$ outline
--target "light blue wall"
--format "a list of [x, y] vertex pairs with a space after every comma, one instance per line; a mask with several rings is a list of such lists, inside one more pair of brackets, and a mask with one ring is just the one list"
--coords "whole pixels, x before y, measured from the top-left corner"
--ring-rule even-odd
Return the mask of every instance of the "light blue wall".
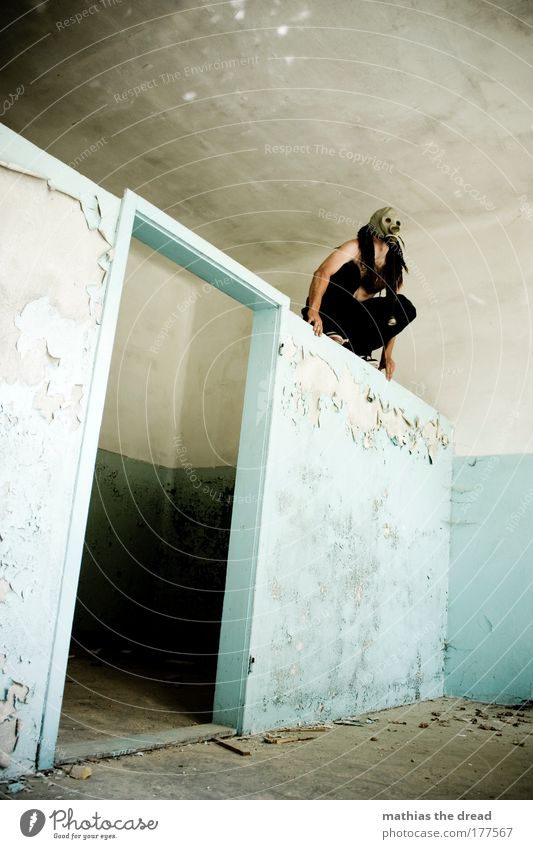
[[[292, 313], [284, 317], [274, 397], [251, 626], [250, 671], [246, 681], [243, 728], [246, 732], [301, 722], [323, 720], [439, 696], [443, 691], [452, 448], [450, 426], [441, 418], [438, 432], [429, 422], [438, 422], [438, 413], [397, 383], [388, 383], [381, 373], [326, 338], [317, 339], [309, 326]], [[437, 433], [437, 448], [430, 461], [428, 447]]]
[[452, 497], [452, 522], [448, 633], [445, 691], [449, 695], [505, 704], [517, 703], [533, 695], [533, 454], [455, 458]]

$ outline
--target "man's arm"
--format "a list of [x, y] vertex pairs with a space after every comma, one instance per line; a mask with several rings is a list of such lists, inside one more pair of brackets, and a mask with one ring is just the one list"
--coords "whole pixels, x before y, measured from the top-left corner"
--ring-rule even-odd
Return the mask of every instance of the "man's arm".
[[391, 381], [395, 368], [395, 363], [392, 359], [392, 352], [396, 338], [397, 337], [392, 337], [383, 349], [383, 350], [379, 367], [380, 370], [385, 369], [387, 380]]
[[356, 259], [358, 255], [358, 242], [356, 238], [343, 244], [337, 248], [325, 259], [314, 273], [309, 292], [309, 304], [307, 321], [314, 324], [314, 334], [320, 336], [322, 333], [322, 321], [319, 312], [323, 296], [329, 284], [331, 275], [340, 269], [342, 265], [351, 259]]

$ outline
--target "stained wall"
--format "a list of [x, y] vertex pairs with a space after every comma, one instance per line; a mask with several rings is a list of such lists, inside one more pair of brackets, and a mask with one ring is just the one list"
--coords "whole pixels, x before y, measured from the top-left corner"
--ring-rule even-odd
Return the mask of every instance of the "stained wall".
[[93, 650], [98, 647], [125, 648], [135, 652], [152, 649], [162, 653], [190, 655], [192, 660], [209, 658], [216, 667], [236, 469], [230, 466], [196, 469], [194, 483], [184, 469], [161, 466], [98, 449], [82, 562], [73, 630], [74, 642]]

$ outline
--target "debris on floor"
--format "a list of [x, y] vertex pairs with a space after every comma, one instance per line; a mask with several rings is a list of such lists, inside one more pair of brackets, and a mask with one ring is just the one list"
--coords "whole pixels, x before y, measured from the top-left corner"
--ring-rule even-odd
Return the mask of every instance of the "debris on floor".
[[322, 732], [327, 731], [332, 729], [332, 725], [322, 725], [318, 726], [302, 726], [283, 728], [279, 729], [279, 733], [301, 733]]
[[12, 795], [14, 795], [22, 791], [25, 787], [25, 783], [20, 781], [16, 781], [8, 784], [7, 788], [7, 792]]
[[242, 749], [224, 740], [216, 738], [212, 741], [222, 747], [236, 754], [243, 756], [251, 756], [251, 751]]
[[89, 778], [92, 774], [92, 769], [89, 765], [75, 764], [66, 771], [69, 777], [78, 780], [85, 780]]
[[283, 737], [268, 735], [263, 738], [265, 743], [281, 745], [282, 744], [300, 742], [308, 741], [316, 739], [315, 737], [311, 736], [285, 737]]
[[[530, 799], [533, 792], [533, 775], [530, 768], [533, 731], [533, 709], [524, 706], [494, 705], [447, 697], [382, 710], [372, 723], [364, 712], [344, 719], [364, 724], [353, 727], [333, 722], [295, 725], [222, 739], [225, 744], [250, 753], [244, 762], [241, 754], [214, 743], [220, 736], [211, 736], [209, 743], [180, 744], [161, 749], [99, 760], [96, 767], [88, 756], [78, 767], [92, 766], [91, 798], [116, 799], [285, 798], [314, 798], [318, 790], [338, 798], [437, 799]], [[69, 776], [66, 767], [23, 776], [20, 796], [7, 789], [16, 779], [0, 784], [0, 798], [11, 800], [76, 799], [84, 788]], [[498, 731], [486, 731], [481, 725], [492, 726]], [[420, 723], [425, 728], [423, 736], [418, 733]], [[315, 746], [300, 745], [314, 740]]]

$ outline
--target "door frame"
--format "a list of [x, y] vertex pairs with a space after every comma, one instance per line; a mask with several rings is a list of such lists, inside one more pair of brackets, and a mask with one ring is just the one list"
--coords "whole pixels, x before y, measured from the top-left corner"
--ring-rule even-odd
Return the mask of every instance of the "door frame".
[[89, 391], [84, 430], [77, 471], [48, 677], [37, 757], [37, 769], [47, 769], [53, 767], [62, 705], [72, 627], [98, 443], [121, 299], [131, 239], [135, 238], [248, 307], [254, 312], [243, 408], [230, 536], [213, 717], [214, 722], [241, 730], [249, 666], [249, 645], [254, 596], [254, 587], [270, 429], [272, 401], [279, 346], [282, 312], [290, 307], [289, 298], [202, 238], [132, 191], [126, 190], [120, 208], [113, 258], [108, 277], [100, 330]]

